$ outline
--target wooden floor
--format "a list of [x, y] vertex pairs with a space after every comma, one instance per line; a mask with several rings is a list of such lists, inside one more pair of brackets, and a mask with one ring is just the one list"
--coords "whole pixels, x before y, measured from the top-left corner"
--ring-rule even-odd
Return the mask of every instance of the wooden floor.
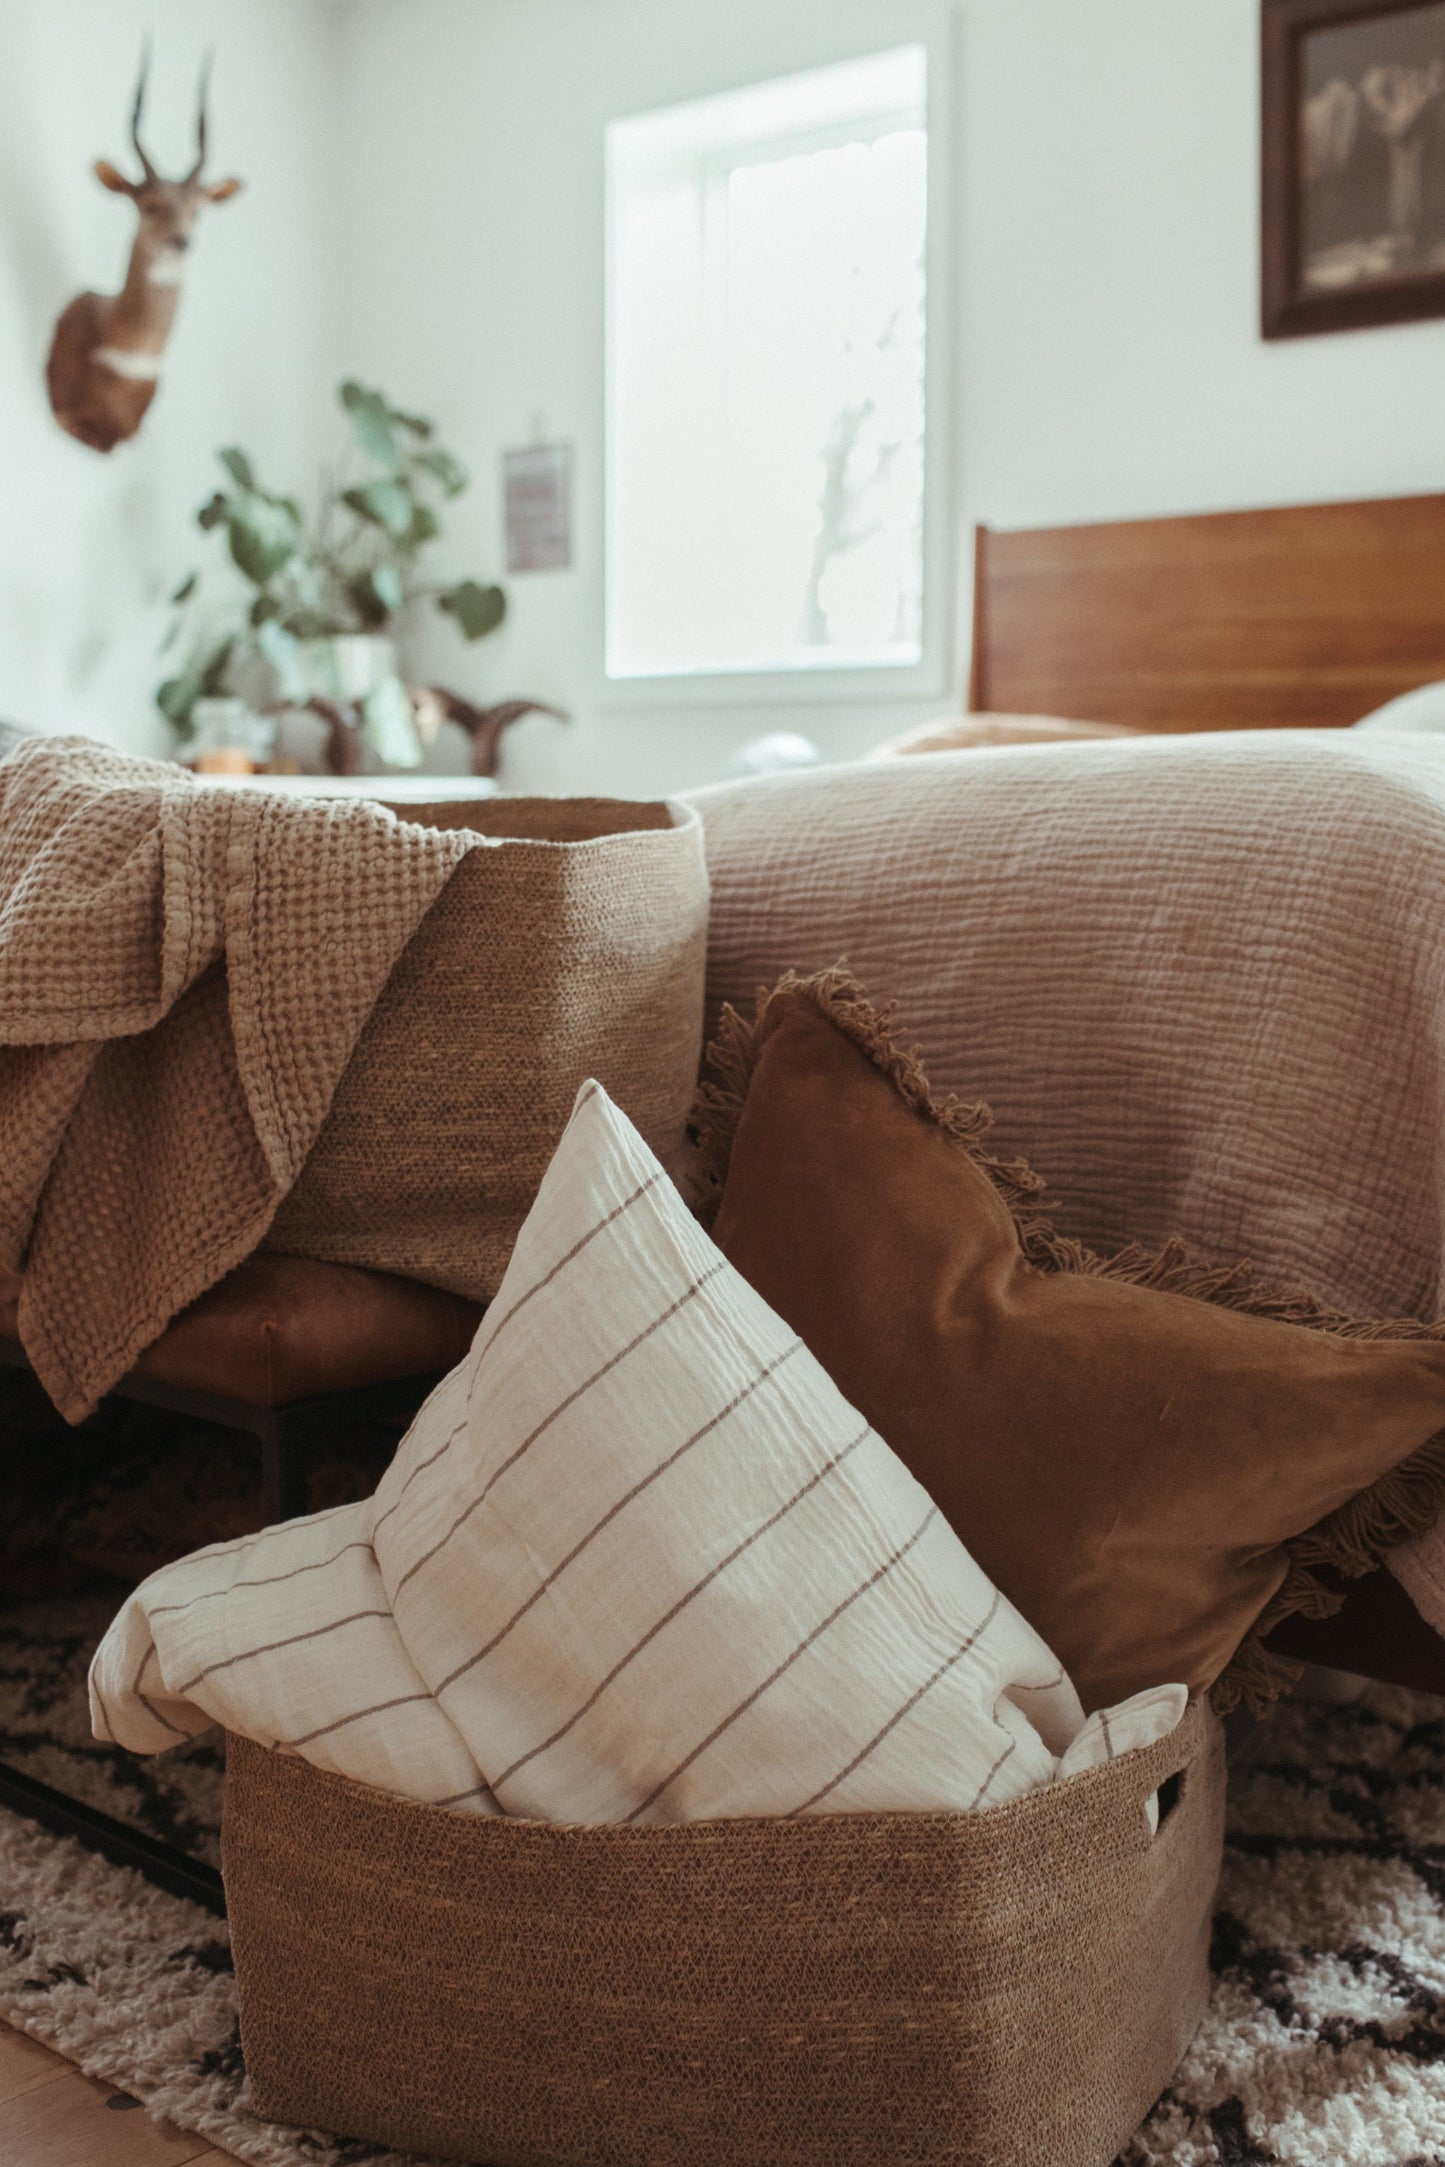
[[0, 2161], [7, 2167], [179, 2167], [188, 2162], [230, 2162], [233, 2157], [193, 2137], [153, 2122], [138, 2104], [109, 2086], [86, 2079], [73, 2066], [27, 2036], [0, 2024]]

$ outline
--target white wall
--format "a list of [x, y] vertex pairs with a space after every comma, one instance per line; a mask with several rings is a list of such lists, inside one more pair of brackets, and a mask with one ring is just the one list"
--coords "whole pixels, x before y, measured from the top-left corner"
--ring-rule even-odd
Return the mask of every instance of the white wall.
[[966, 417], [960, 476], [968, 515], [1016, 525], [1445, 489], [1445, 321], [1266, 343], [1258, 335], [1258, 0], [982, 0], [966, 7], [964, 84], [965, 238], [960, 258], [965, 331], [959, 357]]
[[[1024, 524], [1445, 487], [1445, 322], [1264, 345], [1257, 336], [1257, 0], [954, 0], [959, 56], [956, 234], [957, 514], [961, 538], [975, 519]], [[803, 728], [840, 757], [939, 709], [940, 702], [742, 709], [725, 703], [663, 712], [598, 699], [601, 436], [601, 130], [610, 117], [901, 40], [938, 9], [892, 0], [356, 0], [347, 22], [351, 356], [357, 368], [439, 415], [478, 477], [454, 530], [456, 568], [500, 569], [496, 453], [529, 437], [535, 416], [578, 445], [580, 556], [575, 572], [514, 579], [510, 626], [470, 654], [438, 635], [425, 652], [437, 674], [493, 697], [526, 690], [575, 709], [571, 732], [534, 719], [512, 736], [506, 774], [514, 788], [643, 790], [717, 776], [737, 746], [767, 727]], [[966, 608], [955, 658], [955, 698], [965, 682]]]
[[[907, 39], [943, 16], [957, 21], [955, 513], [961, 543], [976, 517], [1004, 525], [1445, 488], [1445, 321], [1266, 345], [1257, 338], [1257, 0], [356, 0], [336, 11], [320, 0], [0, 0], [0, 717], [98, 731], [139, 747], [165, 744], [149, 705], [165, 592], [194, 557], [193, 509], [209, 488], [214, 445], [248, 442], [275, 476], [304, 484], [331, 433], [331, 387], [353, 370], [436, 415], [477, 476], [445, 543], [445, 569], [501, 573], [498, 453], [544, 427], [578, 445], [578, 562], [574, 572], [514, 578], [509, 626], [474, 650], [438, 626], [414, 656], [427, 673], [491, 698], [527, 691], [574, 710], [570, 730], [533, 718], [510, 739], [505, 779], [516, 788], [647, 791], [715, 778], [739, 745], [769, 727], [803, 728], [838, 757], [940, 709], [938, 700], [884, 704], [866, 684], [848, 705], [645, 707], [599, 693], [602, 372], [601, 133], [609, 117]], [[138, 440], [104, 459], [64, 438], [48, 415], [41, 372], [54, 316], [77, 289], [119, 279], [132, 215], [89, 176], [94, 156], [121, 157], [140, 35], [156, 31], [152, 134], [164, 158], [186, 155], [196, 57], [216, 40], [215, 166], [245, 175], [247, 192], [209, 216], [198, 238], [162, 391]], [[959, 613], [952, 696], [964, 686], [966, 609]]]
[[[357, 370], [436, 416], [475, 472], [475, 488], [455, 509], [453, 568], [502, 572], [498, 453], [530, 440], [535, 422], [576, 444], [576, 569], [509, 580], [510, 623], [469, 655], [443, 630], [428, 636], [424, 657], [436, 675], [494, 697], [527, 692], [573, 711], [570, 730], [534, 717], [506, 741], [505, 781], [518, 789], [648, 791], [717, 778], [738, 746], [768, 729], [802, 730], [837, 752], [865, 748], [897, 720], [868, 695], [846, 705], [713, 703], [672, 710], [600, 691], [603, 363], [602, 134], [612, 117], [905, 41], [947, 20], [948, 8], [918, 0], [515, 0], [358, 0], [348, 14], [353, 258], [349, 289]], [[938, 697], [904, 708], [904, 720], [938, 713]]]
[[[138, 750], [169, 749], [170, 737], [151, 705], [166, 596], [203, 544], [190, 516], [214, 484], [213, 447], [240, 440], [279, 476], [309, 474], [316, 456], [316, 417], [335, 380], [340, 286], [334, 239], [339, 187], [336, 152], [336, 15], [311, 0], [0, 0], [0, 715], [40, 728], [85, 730]], [[245, 193], [201, 217], [160, 391], [138, 438], [102, 456], [62, 434], [49, 411], [42, 373], [55, 317], [77, 291], [119, 286], [136, 223], [130, 204], [103, 191], [90, 170], [99, 155], [133, 172], [127, 118], [145, 31], [154, 30], [155, 54], [143, 137], [162, 172], [185, 170], [194, 155], [194, 110], [199, 53], [215, 43], [210, 171], [244, 176]]]

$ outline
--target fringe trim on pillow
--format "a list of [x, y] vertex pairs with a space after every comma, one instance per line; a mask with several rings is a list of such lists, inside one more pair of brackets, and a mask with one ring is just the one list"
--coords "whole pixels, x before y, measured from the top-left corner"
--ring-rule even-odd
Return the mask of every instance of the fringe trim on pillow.
[[[690, 1123], [705, 1198], [700, 1214], [709, 1227], [716, 1215], [741, 1114], [775, 1013], [800, 1002], [814, 1009], [862, 1051], [912, 1110], [948, 1135], [984, 1171], [1010, 1210], [1026, 1262], [1040, 1271], [1096, 1275], [1355, 1340], [1445, 1339], [1445, 1321], [1358, 1319], [1329, 1308], [1307, 1292], [1262, 1283], [1248, 1261], [1222, 1267], [1201, 1262], [1178, 1237], [1152, 1252], [1135, 1243], [1106, 1259], [1058, 1232], [1040, 1206], [1046, 1183], [1024, 1160], [1000, 1160], [981, 1146], [994, 1120], [988, 1105], [934, 1096], [917, 1052], [895, 1036], [895, 1008], [875, 1008], [845, 963], [807, 977], [789, 971], [773, 988], [759, 988], [751, 1021], [727, 1004], [708, 1052]], [[1268, 1651], [1262, 1644], [1274, 1627], [1293, 1614], [1317, 1620], [1337, 1612], [1346, 1597], [1320, 1574], [1359, 1577], [1379, 1567], [1388, 1552], [1428, 1531], [1445, 1505], [1445, 1434], [1444, 1428], [1400, 1465], [1284, 1547], [1288, 1560], [1285, 1579], [1210, 1692], [1221, 1714], [1244, 1702], [1256, 1715], [1298, 1679], [1302, 1667]]]
[[988, 1105], [934, 1096], [916, 1051], [903, 1045], [894, 1034], [894, 1006], [880, 1009], [872, 1004], [844, 962], [807, 978], [790, 971], [773, 987], [757, 989], [755, 1014], [750, 1022], [728, 1003], [722, 1010], [716, 1039], [705, 1049], [704, 1076], [688, 1124], [700, 1151], [699, 1173], [709, 1195], [704, 1223], [712, 1225], [725, 1184], [732, 1146], [774, 1007], [800, 1002], [813, 1008], [855, 1044], [890, 1082], [907, 1105], [963, 1146], [987, 1173], [1009, 1207], [1022, 1238], [1052, 1238], [1051, 1223], [1034, 1209], [1046, 1185], [1024, 1160], [1004, 1161], [981, 1149], [981, 1140], [994, 1124]]

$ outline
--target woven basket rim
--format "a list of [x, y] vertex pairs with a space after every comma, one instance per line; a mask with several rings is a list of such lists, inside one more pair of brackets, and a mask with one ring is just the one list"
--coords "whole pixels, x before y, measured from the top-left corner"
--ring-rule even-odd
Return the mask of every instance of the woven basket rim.
[[518, 1815], [460, 1814], [456, 1809], [410, 1798], [316, 1766], [295, 1753], [283, 1753], [227, 1731], [227, 1752], [236, 1746], [273, 1764], [296, 1762], [303, 1780], [351, 1794], [370, 1806], [441, 1819], [486, 1831], [523, 1832], [539, 1838], [580, 1837], [643, 1848], [741, 1840], [762, 1830], [775, 1840], [816, 1843], [825, 1828], [841, 1835], [906, 1831], [945, 1835], [998, 1822], [1000, 1815], [1021, 1818], [1049, 1809], [1064, 1792], [1079, 1798], [1091, 1789], [1137, 1790], [1140, 1804], [1162, 1783], [1197, 1759], [1211, 1715], [1206, 1696], [1193, 1696], [1175, 1727], [1158, 1739], [1068, 1777], [976, 1811], [929, 1809], [870, 1810], [813, 1815], [724, 1817], [642, 1825], [546, 1820]]
[[[477, 847], [511, 850], [516, 849], [573, 854], [617, 847], [621, 845], [658, 847], [703, 826], [698, 809], [673, 796], [638, 799], [601, 797], [577, 792], [570, 802], [625, 806], [663, 805], [670, 814], [670, 825], [617, 828], [601, 835], [574, 839], [495, 835], [462, 827], [456, 832], [475, 835]], [[527, 804], [569, 802], [535, 795], [501, 793], [481, 801], [490, 807], [508, 803]], [[387, 802], [381, 792], [377, 800], [401, 825], [426, 825], [407, 817], [407, 809]]]

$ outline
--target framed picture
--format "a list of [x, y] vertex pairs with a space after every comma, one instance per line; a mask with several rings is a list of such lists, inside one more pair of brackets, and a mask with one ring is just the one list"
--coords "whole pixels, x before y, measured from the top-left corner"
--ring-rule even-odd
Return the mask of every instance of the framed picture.
[[569, 569], [572, 562], [572, 456], [570, 444], [537, 444], [503, 454], [505, 528], [507, 573]]
[[1262, 0], [1262, 331], [1267, 339], [1445, 315], [1445, 0]]

